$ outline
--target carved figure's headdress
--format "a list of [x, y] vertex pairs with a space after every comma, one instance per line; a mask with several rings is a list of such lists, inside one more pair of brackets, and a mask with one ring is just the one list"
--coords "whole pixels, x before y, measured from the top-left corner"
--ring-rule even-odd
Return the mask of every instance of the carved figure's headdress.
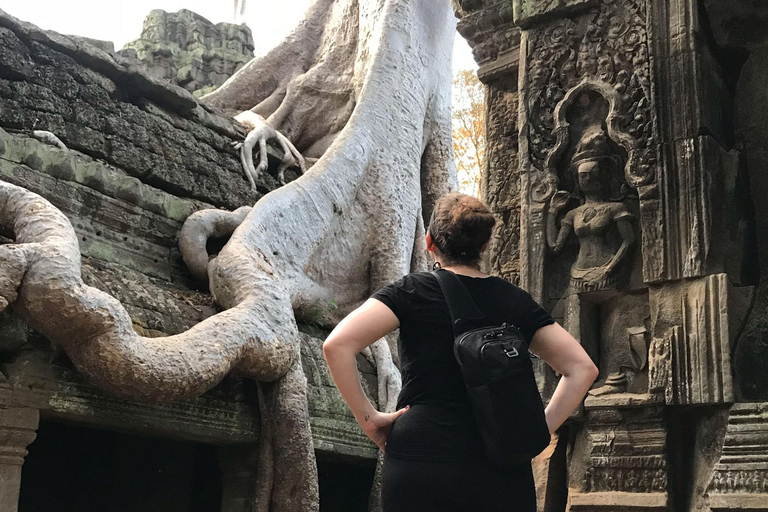
[[586, 129], [576, 146], [575, 152], [572, 158], [572, 164], [576, 165], [585, 161], [595, 160], [605, 158], [614, 158], [615, 154], [609, 142], [609, 137], [601, 126], [596, 125]]

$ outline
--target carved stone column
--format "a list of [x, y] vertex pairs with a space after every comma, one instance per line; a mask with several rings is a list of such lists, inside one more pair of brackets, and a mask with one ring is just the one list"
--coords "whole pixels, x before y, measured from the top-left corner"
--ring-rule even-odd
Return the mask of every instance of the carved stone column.
[[586, 403], [589, 410], [587, 424], [575, 446], [574, 461], [570, 478], [570, 510], [574, 512], [621, 511], [626, 512], [643, 511], [664, 512], [668, 511], [667, 485], [666, 426], [663, 417], [663, 402], [658, 398], [648, 397], [642, 401], [620, 396], [589, 398]]
[[34, 441], [39, 422], [39, 411], [36, 409], [16, 407], [6, 407], [0, 406], [0, 509], [4, 512], [17, 512], [24, 458], [27, 454], [27, 446]]
[[481, 183], [481, 195], [494, 214], [497, 221], [488, 253], [490, 257], [486, 263], [486, 271], [515, 283], [519, 282], [520, 178], [518, 156], [518, 80], [520, 29], [513, 24], [512, 4], [506, 0], [477, 1], [473, 0], [452, 0], [458, 20], [458, 31], [469, 43], [479, 67], [477, 76], [486, 86], [486, 150]]

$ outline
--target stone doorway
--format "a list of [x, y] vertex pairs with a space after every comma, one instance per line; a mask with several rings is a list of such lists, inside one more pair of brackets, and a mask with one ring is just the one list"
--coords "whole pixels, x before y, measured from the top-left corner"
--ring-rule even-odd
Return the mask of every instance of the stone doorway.
[[221, 508], [221, 477], [218, 469], [215, 446], [121, 433], [41, 420], [36, 439], [28, 448], [29, 452], [23, 468], [19, 512], [132, 512], [141, 511], [164, 512], [218, 512]]

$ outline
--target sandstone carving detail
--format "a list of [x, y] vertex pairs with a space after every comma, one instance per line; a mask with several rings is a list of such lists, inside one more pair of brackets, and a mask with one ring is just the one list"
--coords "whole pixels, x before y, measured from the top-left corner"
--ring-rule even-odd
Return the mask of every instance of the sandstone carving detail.
[[[488, 166], [483, 189], [504, 223], [494, 241], [506, 256], [491, 255], [489, 268], [498, 273], [511, 272], [582, 344], [601, 370], [583, 408], [559, 435], [565, 446], [535, 463], [550, 482], [539, 481], [539, 509], [593, 512], [604, 510], [681, 511], [761, 510], [768, 507], [768, 496], [756, 482], [764, 476], [759, 404], [736, 404], [743, 385], [752, 397], [766, 385], [757, 364], [764, 366], [764, 345], [755, 333], [764, 327], [765, 310], [750, 309], [764, 302], [753, 293], [759, 266], [755, 258], [765, 235], [748, 242], [743, 234], [764, 225], [748, 206], [764, 191], [765, 130], [764, 99], [756, 91], [765, 85], [765, 9], [750, 2], [597, 0], [517, 0], [509, 3], [454, 1], [461, 31], [473, 47], [489, 97], [487, 147], [519, 163], [514, 171], [493, 161]], [[506, 18], [491, 16], [512, 4], [514, 22], [521, 30], [519, 48], [512, 44]], [[510, 137], [498, 120], [513, 103], [520, 114], [506, 125], [518, 124], [519, 138]], [[542, 366], [537, 375], [543, 396], [550, 396], [559, 377]], [[567, 495], [556, 478], [569, 479]], [[748, 178], [743, 155], [750, 154]], [[507, 234], [520, 225], [519, 238]], [[519, 58], [520, 77], [511, 64]], [[752, 316], [742, 336], [746, 315]], [[741, 30], [746, 24], [760, 30]], [[764, 210], [758, 198], [755, 211]]]

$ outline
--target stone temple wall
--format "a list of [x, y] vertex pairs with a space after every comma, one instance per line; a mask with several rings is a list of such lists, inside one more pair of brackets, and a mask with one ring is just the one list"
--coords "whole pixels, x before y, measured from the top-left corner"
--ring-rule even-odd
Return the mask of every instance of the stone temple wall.
[[[231, 209], [252, 204], [277, 186], [277, 159], [257, 182], [257, 191], [251, 191], [232, 143], [242, 141], [245, 128], [204, 108], [187, 90], [156, 78], [130, 60], [102, 50], [81, 39], [65, 37], [17, 20], [0, 11], [0, 178], [42, 195], [68, 216], [80, 240], [84, 282], [116, 297], [129, 311], [136, 331], [145, 336], [162, 336], [181, 332], [218, 311], [204, 284], [196, 283], [185, 267], [178, 250], [178, 234], [185, 217], [200, 209], [213, 207]], [[253, 476], [252, 457], [239, 456], [253, 450], [259, 435], [259, 417], [254, 391], [249, 383], [230, 377], [204, 396], [192, 401], [161, 405], [113, 398], [88, 385], [54, 346], [18, 321], [8, 308], [0, 316], [0, 511], [16, 511], [21, 470], [27, 445], [34, 440], [39, 418], [113, 430], [209, 444], [219, 448], [225, 511], [245, 510], [252, 485], [242, 484]], [[312, 429], [318, 453], [370, 462], [378, 451], [363, 435], [332, 383], [320, 351], [323, 331], [304, 325], [303, 364], [310, 386], [309, 399]], [[376, 397], [376, 380], [371, 366], [361, 358], [365, 387]], [[61, 149], [32, 137], [40, 129], [57, 136], [69, 149]], [[0, 233], [0, 243], [11, 243], [12, 233]], [[288, 169], [287, 180], [297, 176]]]
[[210, 92], [223, 83], [253, 57], [254, 45], [250, 27], [227, 23], [214, 24], [192, 11], [184, 9], [172, 14], [161, 10], [154, 10], [146, 17], [140, 38], [127, 44], [119, 52], [122, 56], [139, 60], [152, 76], [168, 80], [199, 96]]
[[[766, 371], [768, 338], [766, 219], [766, 110], [768, 10], [759, 2], [692, 0], [514, 0], [453, 0], [460, 32], [472, 46], [488, 94], [487, 159], [483, 182], [485, 197], [500, 220], [490, 263], [492, 271], [521, 283], [582, 343], [600, 368], [600, 377], [583, 406], [535, 463], [540, 511], [662, 511], [768, 510], [768, 431]], [[550, 397], [558, 378], [542, 366], [537, 373], [544, 397]]]

